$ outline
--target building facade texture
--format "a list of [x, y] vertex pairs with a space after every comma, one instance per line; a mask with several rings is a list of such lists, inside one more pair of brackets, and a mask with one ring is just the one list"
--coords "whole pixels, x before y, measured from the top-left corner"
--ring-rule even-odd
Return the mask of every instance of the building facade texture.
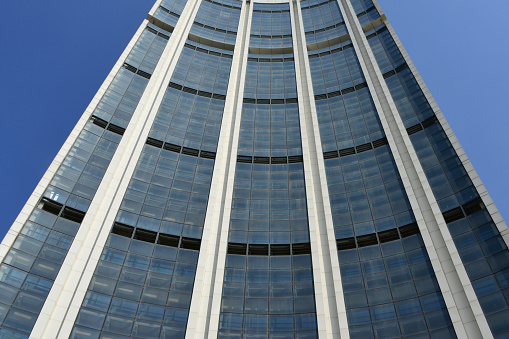
[[158, 0], [103, 84], [0, 245], [0, 338], [490, 338], [509, 338], [509, 231], [376, 0]]

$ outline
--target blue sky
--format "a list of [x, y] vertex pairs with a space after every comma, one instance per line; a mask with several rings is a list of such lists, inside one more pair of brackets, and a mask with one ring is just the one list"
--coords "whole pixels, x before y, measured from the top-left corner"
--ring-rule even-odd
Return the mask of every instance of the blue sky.
[[[150, 8], [154, 0], [90, 0], [86, 2], [25, 0], [0, 2], [0, 26], [2, 46], [0, 57], [0, 104], [2, 121], [0, 125], [0, 182], [3, 192], [0, 196], [0, 240], [4, 236], [54, 157]], [[430, 0], [426, 1], [378, 0], [460, 141], [503, 216], [509, 218], [508, 193], [509, 146], [507, 128], [509, 121], [505, 100], [509, 93], [509, 69], [507, 62], [509, 55], [506, 33], [506, 14], [509, 10], [509, 1], [487, 0], [480, 6], [477, 0]]]

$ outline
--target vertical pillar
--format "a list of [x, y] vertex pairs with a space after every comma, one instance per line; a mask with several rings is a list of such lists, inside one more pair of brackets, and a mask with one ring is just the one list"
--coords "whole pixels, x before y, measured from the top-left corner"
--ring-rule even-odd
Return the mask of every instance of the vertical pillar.
[[218, 145], [204, 227], [201, 246], [186, 332], [186, 338], [217, 338], [227, 247], [230, 215], [232, 201], [237, 151], [240, 127], [247, 60], [252, 10], [249, 1], [244, 1], [240, 16], [239, 25], [233, 58]]

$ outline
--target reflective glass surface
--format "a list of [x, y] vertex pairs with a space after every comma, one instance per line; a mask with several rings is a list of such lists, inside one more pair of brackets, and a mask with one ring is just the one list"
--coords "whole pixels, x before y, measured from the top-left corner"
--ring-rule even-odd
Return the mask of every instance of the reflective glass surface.
[[[110, 234], [76, 320], [70, 338], [173, 338], [184, 338], [198, 255], [198, 251], [183, 248], [183, 239], [180, 245], [167, 246], [136, 239], [139, 233], [135, 231], [133, 237]], [[158, 238], [157, 243], [162, 242]]]
[[323, 48], [309, 53], [310, 68], [312, 75], [314, 94], [317, 95], [327, 93], [331, 93], [339, 90], [343, 90], [366, 82], [362, 72], [357, 57], [350, 40], [343, 43], [329, 47]]
[[306, 42], [309, 44], [330, 40], [347, 34], [346, 26], [338, 5], [337, 1], [333, 0], [305, 0], [300, 2], [302, 13], [302, 19], [306, 36]]
[[216, 151], [229, 76], [233, 52], [214, 48], [188, 41], [178, 62], [149, 135], [152, 138], [180, 146], [215, 152]]
[[250, 47], [267, 48], [275, 48], [290, 47], [292, 46], [290, 14], [289, 4], [287, 3], [280, 4], [254, 3], [253, 7], [251, 30]]
[[338, 252], [350, 333], [350, 338], [431, 338], [456, 338], [449, 315], [428, 256], [420, 235], [416, 234], [403, 239], [370, 246], [359, 247]]
[[[317, 329], [306, 198], [293, 54], [277, 55], [250, 54], [248, 60], [233, 197], [222, 299], [218, 338], [317, 338]], [[250, 46], [259, 46], [257, 41], [267, 42], [263, 47], [280, 47], [280, 34], [287, 34], [291, 46], [291, 35], [288, 4], [254, 4], [253, 21]]]
[[249, 54], [248, 63], [246, 73], [246, 80], [244, 92], [244, 98], [263, 99], [284, 99], [297, 98], [297, 90], [295, 78], [295, 66], [293, 54], [277, 55]]
[[357, 16], [362, 26], [363, 26], [380, 17], [380, 15], [376, 9], [372, 1], [370, 0], [351, 0], [352, 5]]
[[188, 0], [162, 0], [159, 7], [155, 10], [154, 17], [159, 20], [160, 20], [165, 24], [169, 26], [168, 29], [172, 30], [175, 26]]
[[240, 13], [242, 5], [242, 1], [232, 0], [226, 0], [222, 1], [204, 0], [201, 4], [190, 33], [199, 37], [232, 45], [235, 44], [237, 28], [239, 23]]

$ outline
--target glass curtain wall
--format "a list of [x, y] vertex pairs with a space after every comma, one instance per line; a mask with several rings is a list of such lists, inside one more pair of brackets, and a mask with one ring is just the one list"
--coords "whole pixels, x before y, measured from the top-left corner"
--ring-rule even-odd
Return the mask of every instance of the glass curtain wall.
[[191, 34], [217, 42], [224, 43], [230, 45], [235, 45], [237, 30], [239, 24], [240, 14], [242, 6], [242, 2], [237, 0], [221, 0], [217, 1], [209, 0], [203, 0], [191, 29]]
[[[292, 44], [289, 4], [254, 4], [253, 6], [253, 17], [242, 114], [226, 263], [218, 338], [317, 338], [317, 330], [304, 177], [293, 53], [285, 53]], [[263, 48], [270, 49], [273, 54], [255, 54]]]

